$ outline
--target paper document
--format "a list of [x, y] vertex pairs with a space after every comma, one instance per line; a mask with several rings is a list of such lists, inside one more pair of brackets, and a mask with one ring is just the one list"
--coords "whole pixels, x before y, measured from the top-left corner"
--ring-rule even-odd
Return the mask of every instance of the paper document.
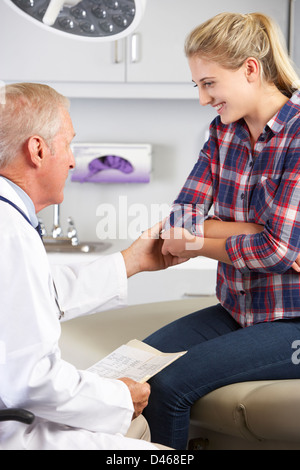
[[133, 340], [128, 343], [120, 347], [90, 368], [88, 370], [95, 373], [104, 378], [114, 378], [114, 379], [126, 377], [133, 379], [137, 382], [144, 383], [164, 368], [185, 354], [188, 351], [184, 351], [176, 353], [163, 353], [156, 349], [138, 340]]

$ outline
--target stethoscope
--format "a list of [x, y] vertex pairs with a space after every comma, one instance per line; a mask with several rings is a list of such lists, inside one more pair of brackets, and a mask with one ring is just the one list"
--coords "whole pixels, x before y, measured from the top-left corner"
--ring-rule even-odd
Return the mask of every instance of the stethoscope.
[[[40, 237], [42, 242], [43, 242], [42, 233], [41, 227], [39, 223], [37, 227], [34, 227], [30, 220], [24, 212], [14, 203], [8, 199], [2, 196], [0, 196], [0, 201], [2, 201], [10, 205], [18, 211], [23, 217], [38, 233]], [[54, 281], [53, 279], [53, 284], [55, 295], [55, 302], [57, 306], [59, 313], [59, 321], [64, 315], [64, 313], [61, 308], [59, 304], [58, 298], [58, 294], [56, 286]]]

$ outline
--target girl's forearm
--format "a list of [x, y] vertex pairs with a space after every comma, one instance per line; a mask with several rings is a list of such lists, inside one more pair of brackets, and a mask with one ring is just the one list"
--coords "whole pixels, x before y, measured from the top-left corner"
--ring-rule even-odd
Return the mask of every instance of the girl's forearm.
[[203, 244], [202, 248], [198, 252], [198, 256], [202, 256], [223, 262], [227, 264], [232, 264], [232, 263], [227, 253], [226, 248], [226, 239], [216, 238], [204, 238]]
[[162, 236], [165, 240], [163, 250], [164, 254], [170, 253], [174, 256], [179, 256], [185, 258], [193, 258], [198, 256], [202, 256], [220, 261], [228, 264], [232, 264], [226, 249], [226, 241], [229, 237], [237, 235], [246, 234], [244, 235], [261, 233], [265, 227], [256, 224], [241, 222], [226, 222], [213, 219], [205, 220], [204, 227], [204, 238], [196, 237], [181, 229], [176, 230], [177, 234], [171, 232], [171, 236], [169, 238], [166, 236]]
[[232, 264], [226, 250], [226, 241], [229, 237], [243, 234], [247, 235], [261, 233], [265, 227], [257, 224], [244, 222], [227, 222], [214, 219], [210, 219], [204, 222], [204, 240], [202, 240], [202, 248], [197, 250], [198, 254], [194, 253], [197, 256], [202, 256], [217, 260], [228, 264]]
[[246, 235], [251, 234], [255, 234], [263, 232], [264, 227], [260, 225], [252, 223], [242, 222], [230, 222], [222, 221], [214, 219], [209, 219], [204, 222], [204, 238], [211, 239], [215, 238], [220, 239], [226, 239], [232, 236], [244, 234]]

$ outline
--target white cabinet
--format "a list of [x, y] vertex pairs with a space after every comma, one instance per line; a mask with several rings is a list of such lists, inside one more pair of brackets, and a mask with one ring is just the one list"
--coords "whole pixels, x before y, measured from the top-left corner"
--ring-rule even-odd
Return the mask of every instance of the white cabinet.
[[[183, 264], [175, 266], [165, 270], [150, 272], [143, 272], [129, 278], [128, 283], [128, 305], [136, 305], [175, 300], [192, 299], [214, 296], [216, 288], [217, 261], [201, 257], [192, 259]], [[86, 254], [48, 253], [50, 264], [55, 265], [64, 265], [88, 262], [92, 261], [100, 255]], [[118, 242], [113, 242], [111, 247], [100, 254], [104, 256], [119, 251]]]
[[173, 267], [162, 271], [148, 272], [144, 272], [132, 277], [128, 281], [128, 305], [146, 304], [156, 302], [161, 302], [173, 300], [192, 299], [200, 299], [203, 297], [215, 296], [216, 286], [217, 262], [206, 258], [198, 258], [190, 260], [183, 265]]
[[[17, 81], [66, 82], [72, 83], [81, 82], [89, 83], [98, 82], [124, 82], [124, 63], [116, 63], [114, 56], [115, 48], [115, 43], [92, 43], [57, 35], [26, 19], [14, 11], [5, 3], [1, 0], [0, 5], [0, 79], [6, 81]], [[121, 42], [120, 47], [125, 45]]]
[[132, 83], [191, 83], [191, 77], [184, 51], [184, 44], [187, 34], [198, 25], [216, 14], [227, 11], [231, 11], [244, 13], [258, 11], [263, 12], [275, 18], [280, 25], [286, 37], [288, 33], [289, 0], [239, 0], [212, 0], [205, 2], [201, 0], [148, 0], [146, 13], [137, 32], [128, 39], [128, 51], [127, 82]]
[[277, 19], [286, 36], [288, 36], [289, 0], [212, 0], [208, 3], [201, 0], [148, 0], [144, 18], [135, 33], [126, 39], [109, 43], [97, 43], [85, 42], [78, 39], [63, 37], [48, 31], [37, 24], [27, 21], [2, 1], [0, 3], [0, 81], [36, 81], [48, 83], [69, 96], [88, 97], [151, 97], [158, 98], [169, 97], [198, 98], [191, 85], [191, 78], [184, 52], [184, 41], [187, 34], [197, 25], [221, 11], [237, 11], [241, 12], [262, 11]]

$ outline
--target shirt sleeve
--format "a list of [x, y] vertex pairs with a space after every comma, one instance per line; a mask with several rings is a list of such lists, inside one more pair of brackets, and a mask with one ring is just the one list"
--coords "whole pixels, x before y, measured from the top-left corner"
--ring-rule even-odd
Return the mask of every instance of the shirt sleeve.
[[284, 171], [279, 182], [265, 180], [265, 187], [269, 186], [269, 193], [272, 194], [272, 185], [274, 185], [276, 190], [274, 195], [269, 197], [270, 212], [263, 231], [259, 234], [234, 236], [227, 239], [226, 246], [227, 252], [234, 266], [242, 272], [246, 272], [250, 270], [269, 273], [284, 273], [290, 268], [300, 252], [300, 147], [300, 137], [293, 140], [285, 160]]
[[185, 228], [196, 236], [203, 237], [204, 220], [209, 217], [208, 213], [213, 203], [213, 182], [211, 168], [211, 156], [215, 151], [215, 140], [211, 137], [204, 146], [199, 155], [198, 159], [179, 194], [172, 206], [169, 220], [166, 228], [169, 229], [168, 224], [172, 227], [181, 227]]

